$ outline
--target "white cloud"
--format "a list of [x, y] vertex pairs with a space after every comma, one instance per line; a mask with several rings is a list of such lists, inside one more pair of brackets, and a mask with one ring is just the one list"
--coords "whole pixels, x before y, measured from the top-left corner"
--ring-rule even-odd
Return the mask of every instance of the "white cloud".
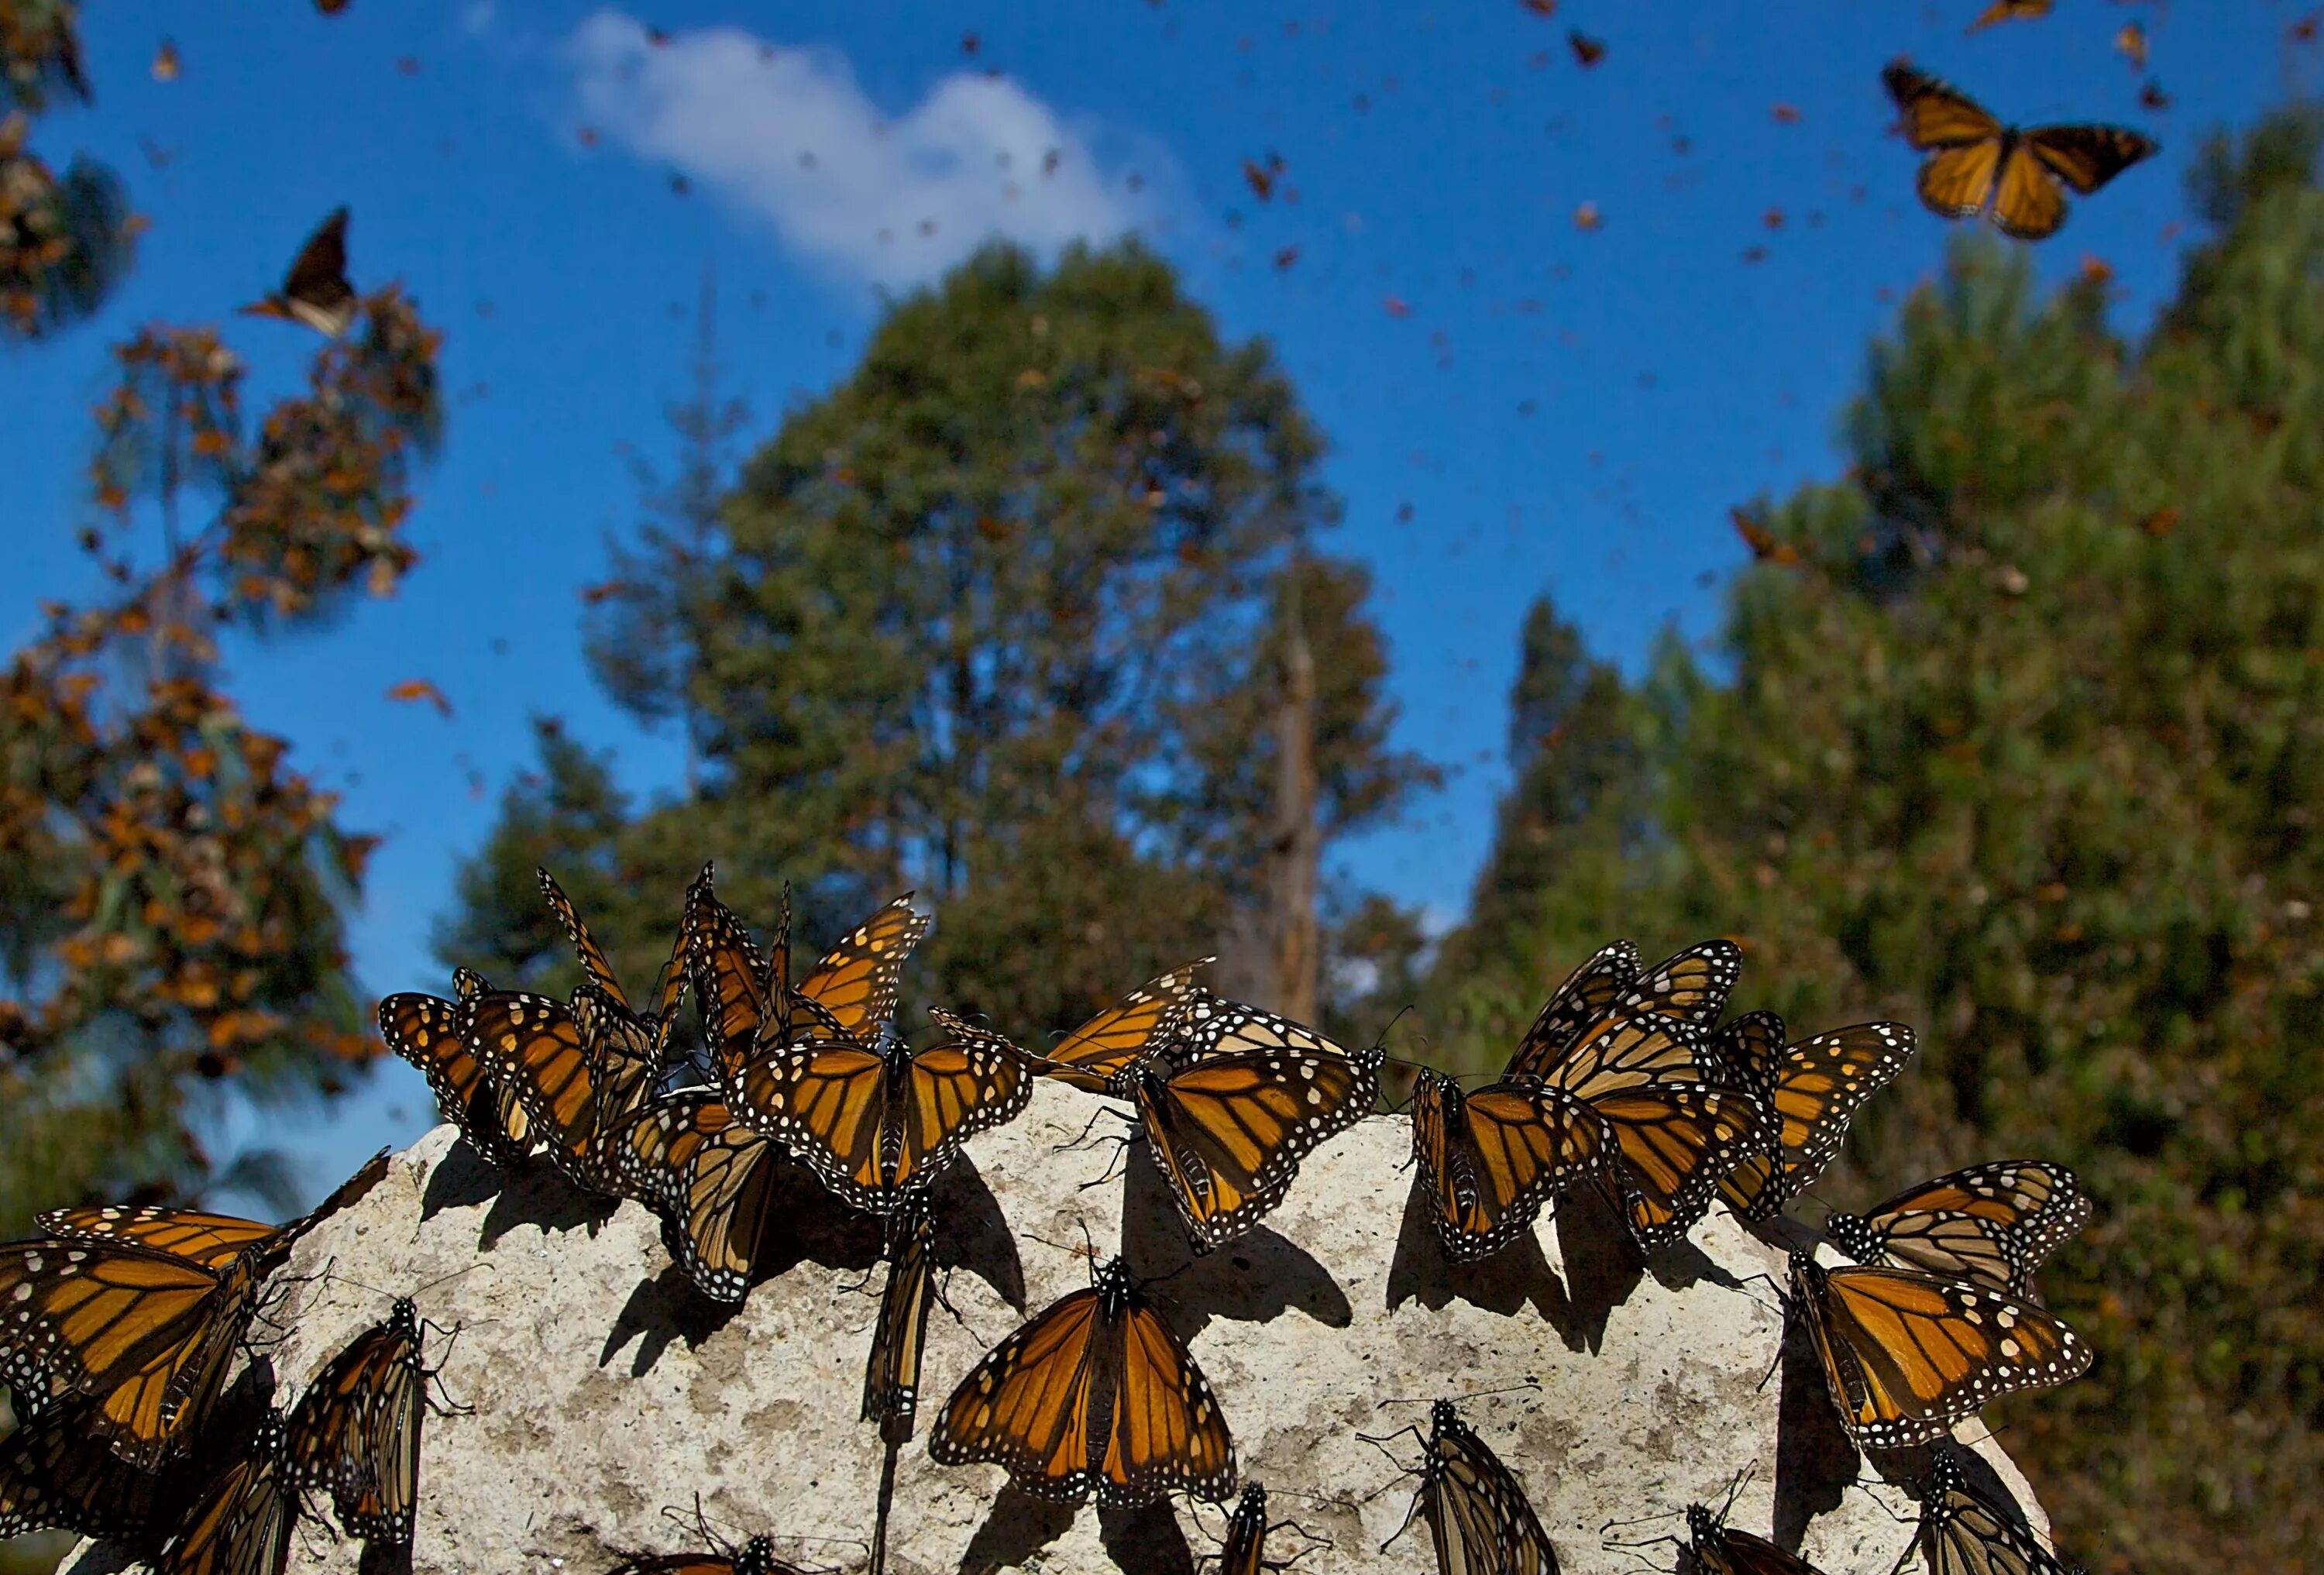
[[932, 279], [996, 235], [1047, 252], [1074, 238], [1102, 242], [1129, 231], [1151, 211], [1152, 196], [1130, 191], [1130, 170], [1104, 169], [1090, 139], [1013, 81], [961, 71], [944, 78], [901, 118], [887, 119], [859, 86], [848, 60], [835, 51], [773, 46], [738, 28], [719, 28], [674, 34], [657, 45], [635, 18], [602, 10], [578, 27], [567, 47], [582, 120], [641, 157], [662, 163], [738, 207], [770, 221], [788, 245], [833, 274], [899, 288]]

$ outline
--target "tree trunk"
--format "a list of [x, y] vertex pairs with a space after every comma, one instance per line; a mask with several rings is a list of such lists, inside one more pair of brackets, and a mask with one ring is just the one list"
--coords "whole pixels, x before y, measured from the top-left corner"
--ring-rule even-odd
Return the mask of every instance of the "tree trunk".
[[1286, 585], [1282, 695], [1277, 720], [1277, 769], [1269, 898], [1275, 997], [1268, 1005], [1284, 1015], [1310, 1024], [1317, 1018], [1321, 940], [1316, 908], [1321, 843], [1318, 806], [1319, 788], [1314, 755], [1314, 668], [1300, 614], [1298, 577], [1304, 564], [1296, 557]]

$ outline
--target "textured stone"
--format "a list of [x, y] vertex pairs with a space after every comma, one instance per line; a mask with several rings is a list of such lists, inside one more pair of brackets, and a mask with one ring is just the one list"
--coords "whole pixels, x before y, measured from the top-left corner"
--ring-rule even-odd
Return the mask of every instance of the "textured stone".
[[[1910, 1506], [1894, 1488], [1841, 1487], [1854, 1468], [1810, 1362], [1786, 1360], [1775, 1379], [1782, 1253], [1717, 1213], [1641, 1274], [1593, 1207], [1541, 1227], [1540, 1243], [1463, 1269], [1448, 1268], [1410, 1194], [1409, 1128], [1402, 1117], [1370, 1117], [1309, 1157], [1286, 1204], [1241, 1241], [1192, 1263], [1159, 1182], [1134, 1147], [1126, 1175], [1093, 1186], [1117, 1154], [1104, 1137], [1074, 1147], [1098, 1101], [1045, 1082], [1023, 1119], [970, 1142], [970, 1161], [939, 1186], [939, 1248], [953, 1309], [931, 1315], [919, 1432], [896, 1460], [888, 1567], [902, 1575], [994, 1570], [1183, 1571], [1214, 1548], [1223, 1513], [1176, 1505], [1126, 1513], [1055, 1506], [1008, 1490], [998, 1468], [942, 1469], [927, 1457], [927, 1426], [973, 1361], [1032, 1312], [1087, 1283], [1084, 1230], [1102, 1254], [1120, 1246], [1205, 1369], [1234, 1433], [1244, 1476], [1268, 1485], [1273, 1513], [1326, 1540], [1297, 1565], [1303, 1574], [1434, 1567], [1424, 1526], [1379, 1553], [1406, 1513], [1421, 1448], [1411, 1433], [1378, 1447], [1359, 1438], [1426, 1424], [1426, 1401], [1450, 1395], [1524, 1484], [1571, 1575], [1671, 1567], [1669, 1546], [1627, 1552], [1600, 1537], [1606, 1522], [1664, 1515], [1605, 1534], [1635, 1542], [1681, 1532], [1687, 1502], [1721, 1503], [1736, 1473], [1749, 1467], [1731, 1523], [1757, 1533], [1805, 1531], [1803, 1551], [1829, 1572], [1887, 1569], [1910, 1537]], [[604, 1570], [623, 1556], [687, 1545], [663, 1509], [702, 1507], [734, 1536], [765, 1530], [786, 1556], [812, 1568], [862, 1569], [883, 1467], [877, 1430], [857, 1420], [864, 1358], [878, 1307], [877, 1232], [802, 1183], [775, 1276], [731, 1312], [696, 1299], [670, 1266], [651, 1216], [633, 1203], [609, 1211], [544, 1172], [501, 1178], [442, 1127], [395, 1158], [384, 1181], [302, 1242], [290, 1273], [320, 1277], [292, 1286], [269, 1356], [288, 1397], [397, 1294], [417, 1291], [424, 1316], [463, 1330], [452, 1346], [429, 1337], [447, 1391], [474, 1412], [428, 1420], [412, 1569], [422, 1573]], [[360, 1549], [303, 1524], [291, 1569], [355, 1570]], [[2022, 1479], [1987, 1441], [2002, 1481], [2041, 1523]], [[118, 1569], [106, 1550], [85, 1550], [68, 1570]], [[1303, 1544], [1286, 1531], [1270, 1545], [1277, 1559]]]

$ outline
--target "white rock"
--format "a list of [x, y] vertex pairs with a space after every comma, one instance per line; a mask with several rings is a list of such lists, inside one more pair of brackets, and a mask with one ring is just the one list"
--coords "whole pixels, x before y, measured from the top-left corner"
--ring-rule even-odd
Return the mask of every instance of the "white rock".
[[[1084, 1231], [1103, 1254], [1120, 1247], [1191, 1345], [1232, 1428], [1244, 1476], [1268, 1484], [1273, 1513], [1326, 1540], [1300, 1561], [1302, 1573], [1433, 1569], [1425, 1526], [1379, 1552], [1406, 1515], [1421, 1450], [1411, 1433], [1378, 1447], [1358, 1437], [1427, 1425], [1426, 1401], [1462, 1395], [1462, 1414], [1523, 1481], [1569, 1575], [1628, 1575], [1676, 1561], [1668, 1545], [1630, 1552], [1604, 1540], [1680, 1535], [1691, 1499], [1717, 1506], [1748, 1467], [1730, 1524], [1766, 1535], [1780, 1497], [1786, 1533], [1812, 1509], [1801, 1552], [1831, 1572], [1887, 1569], [1911, 1537], [1912, 1506], [1895, 1488], [1840, 1487], [1855, 1469], [1810, 1366], [1788, 1361], [1775, 1380], [1783, 1256], [1718, 1212], [1642, 1276], [1592, 1209], [1541, 1228], [1541, 1247], [1452, 1271], [1409, 1199], [1409, 1127], [1401, 1117], [1370, 1117], [1307, 1159], [1286, 1202], [1252, 1234], [1191, 1266], [1179, 1224], [1139, 1150], [1127, 1177], [1100, 1184], [1112, 1146], [1069, 1147], [1097, 1109], [1091, 1097], [1044, 1082], [1023, 1119], [970, 1143], [971, 1162], [939, 1188], [939, 1257], [960, 1265], [929, 1324], [918, 1435], [896, 1462], [888, 1568], [903, 1575], [1007, 1570], [1184, 1571], [1217, 1544], [1223, 1512], [1177, 1505], [1102, 1515], [1006, 1492], [999, 1468], [942, 1469], [927, 1457], [927, 1428], [973, 1361], [1031, 1312], [1087, 1283]], [[446, 1390], [474, 1413], [428, 1419], [412, 1570], [421, 1575], [603, 1571], [624, 1557], [691, 1545], [662, 1510], [702, 1507], [733, 1536], [770, 1532], [783, 1555], [810, 1568], [862, 1569], [883, 1462], [876, 1429], [857, 1420], [864, 1358], [878, 1307], [877, 1232], [803, 1187], [789, 1266], [731, 1312], [696, 1298], [669, 1264], [652, 1216], [633, 1203], [607, 1213], [549, 1174], [525, 1173], [502, 1183], [444, 1126], [394, 1159], [383, 1182], [301, 1243], [290, 1273], [335, 1276], [293, 1287], [271, 1357], [288, 1404], [325, 1359], [415, 1289], [423, 1316], [463, 1330], [451, 1347], [429, 1336]], [[356, 1570], [361, 1550], [305, 1522], [290, 1562], [299, 1571]], [[1988, 1441], [1980, 1447], [2038, 1526], [2044, 1524], [2022, 1478]], [[116, 1554], [87, 1545], [64, 1568], [88, 1575], [120, 1568]], [[1304, 1540], [1278, 1532], [1269, 1557], [1286, 1558]]]

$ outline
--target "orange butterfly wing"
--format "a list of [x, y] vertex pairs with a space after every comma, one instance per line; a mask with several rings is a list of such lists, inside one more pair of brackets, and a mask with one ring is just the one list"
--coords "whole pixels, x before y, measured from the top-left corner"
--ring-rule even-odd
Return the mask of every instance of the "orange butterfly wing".
[[1207, 956], [1160, 976], [1129, 994], [1073, 1031], [1043, 1056], [1043, 1073], [1089, 1091], [1104, 1093], [1159, 1040], [1167, 1038], [1195, 992], [1194, 972], [1216, 959]]
[[929, 919], [912, 909], [910, 892], [891, 901], [825, 955], [798, 988], [798, 994], [825, 1010], [847, 1036], [870, 1042], [895, 1015], [901, 969], [929, 927]]

